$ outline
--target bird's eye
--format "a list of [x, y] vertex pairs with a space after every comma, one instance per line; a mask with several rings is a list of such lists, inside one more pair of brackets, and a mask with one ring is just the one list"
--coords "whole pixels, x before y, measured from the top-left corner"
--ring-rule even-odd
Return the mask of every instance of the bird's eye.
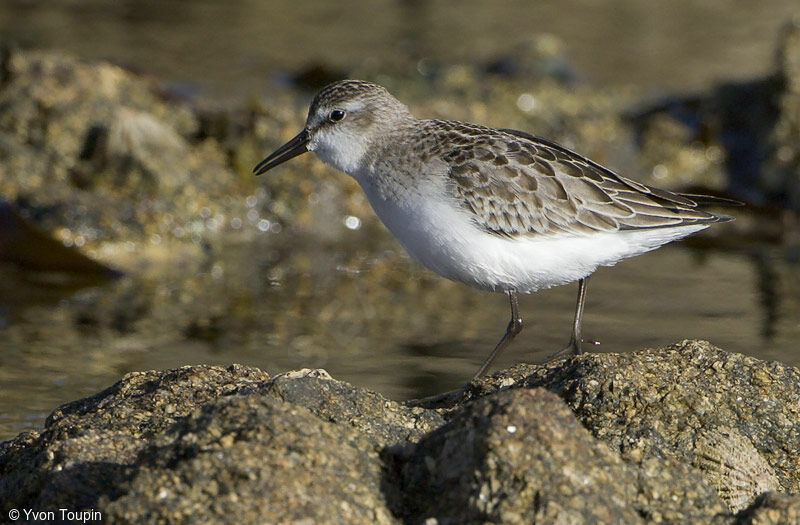
[[335, 109], [330, 112], [329, 116], [329, 120], [332, 122], [336, 122], [340, 121], [344, 118], [346, 114], [345, 111], [339, 109]]

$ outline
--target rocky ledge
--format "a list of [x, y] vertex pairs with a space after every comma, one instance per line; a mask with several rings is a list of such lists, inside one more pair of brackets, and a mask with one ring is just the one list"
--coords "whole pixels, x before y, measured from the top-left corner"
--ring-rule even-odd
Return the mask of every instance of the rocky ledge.
[[685, 341], [670, 347], [627, 354], [589, 354], [545, 365], [519, 365], [471, 385], [464, 401], [440, 408], [413, 407], [331, 378], [326, 372], [306, 370], [271, 377], [255, 368], [195, 366], [156, 372], [135, 372], [94, 396], [64, 405], [51, 414], [44, 429], [0, 444], [0, 498], [9, 508], [96, 509], [109, 522], [154, 523], [193, 521], [251, 523], [584, 523], [800, 523], [800, 369], [729, 353], [699, 341]]

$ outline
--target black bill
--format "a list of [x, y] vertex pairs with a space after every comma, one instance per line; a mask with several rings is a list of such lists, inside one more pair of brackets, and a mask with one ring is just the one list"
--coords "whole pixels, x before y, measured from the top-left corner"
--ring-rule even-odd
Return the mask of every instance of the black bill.
[[267, 171], [280, 164], [308, 151], [307, 147], [308, 141], [308, 134], [305, 129], [285, 144], [279, 148], [256, 165], [253, 170], [255, 175], [259, 175]]

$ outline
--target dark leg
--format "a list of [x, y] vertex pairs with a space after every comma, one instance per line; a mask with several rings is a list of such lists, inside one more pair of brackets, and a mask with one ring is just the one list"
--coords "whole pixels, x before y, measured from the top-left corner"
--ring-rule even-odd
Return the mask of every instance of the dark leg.
[[581, 336], [582, 324], [582, 318], [586, 295], [586, 284], [588, 280], [588, 276], [578, 281], [578, 294], [575, 315], [573, 323], [573, 328], [569, 343], [562, 349], [549, 356], [545, 361], [549, 361], [562, 356], [579, 355], [582, 353], [581, 344], [582, 340]]
[[523, 320], [519, 314], [517, 293], [514, 291], [507, 291], [509, 297], [511, 309], [511, 318], [505, 333], [474, 376], [473, 381], [484, 375], [493, 362], [509, 343], [522, 331], [523, 325]]
[[581, 333], [582, 329], [582, 317], [584, 309], [586, 294], [586, 284], [588, 280], [588, 276], [587, 278], [580, 279], [578, 283], [578, 295], [572, 333], [569, 344], [566, 346], [572, 349], [573, 355], [578, 355], [582, 353], [581, 345], [582, 341]]
[[[473, 376], [473, 381], [483, 376], [493, 362], [502, 351], [514, 338], [522, 330], [523, 322], [519, 312], [517, 294], [513, 291], [509, 291], [508, 293], [511, 309], [511, 319], [503, 336], [481, 366], [477, 373]], [[441, 394], [420, 399], [410, 400], [405, 403], [409, 406], [420, 406], [428, 408], [447, 406], [452, 406], [465, 399], [470, 385], [469, 383], [459, 389]]]

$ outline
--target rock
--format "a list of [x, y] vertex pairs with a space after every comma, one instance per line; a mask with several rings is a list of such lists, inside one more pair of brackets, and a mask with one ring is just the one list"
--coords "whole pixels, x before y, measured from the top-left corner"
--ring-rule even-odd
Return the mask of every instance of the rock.
[[759, 495], [772, 490], [779, 490], [779, 485], [773, 469], [758, 452], [749, 440], [734, 429], [723, 427], [709, 429], [699, 434], [695, 444], [693, 465], [702, 471], [706, 479], [733, 511], [739, 511], [747, 507], [753, 500], [754, 495]]
[[152, 444], [139, 457], [140, 468], [126, 486], [125, 494], [118, 498], [108, 495], [98, 505], [106, 509], [105, 518], [112, 522], [141, 523], [144, 518], [156, 522], [186, 522], [190, 521], [250, 523], [278, 523], [303, 519], [310, 523], [332, 522], [345, 523], [396, 523], [388, 507], [381, 487], [383, 476], [379, 452], [361, 433], [351, 427], [321, 420], [306, 409], [272, 397], [232, 395], [215, 400], [190, 414]]
[[157, 521], [197, 519], [248, 523], [308, 519], [318, 522], [335, 515], [343, 523], [392, 523], [392, 518], [383, 494], [383, 469], [380, 453], [387, 443], [414, 441], [444, 421], [436, 412], [410, 408], [331, 379], [327, 374], [311, 370], [271, 378], [258, 370], [234, 365], [227, 368], [199, 366], [160, 372], [132, 373], [96, 396], [65, 405], [51, 415], [42, 434], [26, 433], [0, 446], [0, 498], [11, 507], [39, 507], [102, 508], [104, 520], [140, 522], [146, 515]]
[[[0, 108], [0, 158], [0, 196], [18, 206], [23, 216], [67, 245], [91, 250], [110, 243], [131, 243], [138, 245], [150, 242], [154, 235], [164, 242], [208, 239], [224, 227], [222, 218], [236, 212], [242, 218], [246, 213], [245, 188], [227, 165], [227, 158], [215, 140], [196, 140], [200, 125], [195, 111], [188, 104], [169, 99], [155, 81], [104, 62], [86, 62], [61, 53], [33, 52], [5, 49], [0, 57]], [[234, 194], [240, 196], [238, 207], [229, 202]]]
[[769, 142], [771, 154], [765, 163], [764, 172], [759, 182], [761, 186], [770, 197], [779, 201], [784, 207], [800, 212], [800, 15], [795, 20], [785, 25], [776, 54], [776, 65], [783, 88], [777, 101], [779, 106], [780, 114], [769, 136]]
[[22, 268], [43, 271], [56, 271], [109, 278], [119, 276], [118, 272], [85, 256], [73, 247], [68, 247], [53, 239], [19, 214], [15, 206], [0, 198], [0, 262], [11, 262]]
[[670, 96], [637, 109], [630, 114], [645, 160], [653, 165], [651, 178], [643, 181], [674, 187], [704, 187], [731, 194], [750, 203], [768, 208], [785, 209], [800, 214], [800, 78], [800, 18], [786, 24], [778, 38], [773, 71], [763, 77], [744, 81], [724, 82], [707, 93]]
[[[710, 435], [727, 433], [729, 442], [715, 445], [717, 455], [727, 456], [728, 465], [756, 465], [740, 467], [754, 476], [745, 484], [753, 489], [747, 501], [751, 501], [760, 491], [775, 487], [775, 480], [783, 492], [800, 493], [800, 370], [774, 362], [766, 362], [739, 354], [729, 354], [703, 341], [684, 341], [668, 348], [625, 354], [587, 354], [545, 366], [520, 365], [506, 372], [501, 381], [513, 380], [528, 387], [543, 387], [558, 394], [593, 435], [609, 444], [629, 461], [639, 463], [652, 457], [685, 465], [694, 464], [712, 487], [718, 484], [718, 461], [707, 461]], [[480, 396], [498, 389], [502, 383], [497, 376], [483, 380], [473, 395]]]
[[[409, 519], [435, 517], [438, 523], [584, 523], [641, 523], [644, 518], [656, 521], [681, 519], [695, 521], [708, 519], [722, 510], [717, 494], [692, 475], [676, 478], [663, 462], [648, 471], [628, 464], [605, 444], [594, 439], [557, 396], [541, 388], [508, 390], [482, 398], [464, 409], [454, 419], [422, 441], [405, 462], [404, 479], [405, 508]], [[658, 497], [657, 493], [677, 497]], [[427, 494], [439, 494], [435, 499]]]
[[50, 415], [42, 433], [24, 433], [14, 440], [0, 444], [0, 499], [17, 508], [31, 506], [44, 508], [50, 506], [93, 507], [102, 494], [117, 496], [121, 483], [130, 477], [131, 465], [149, 443], [198, 407], [221, 396], [250, 391], [269, 376], [257, 370], [234, 366], [227, 368], [196, 366], [160, 372], [131, 373], [111, 387], [91, 397], [64, 405]]
[[416, 442], [427, 433], [444, 424], [444, 418], [437, 412], [411, 408], [387, 400], [378, 394], [361, 389], [354, 388], [349, 384], [326, 377], [319, 377], [319, 371], [304, 371], [300, 374], [282, 374], [275, 377], [267, 386], [264, 392], [288, 402], [305, 407], [322, 420], [351, 426], [357, 429], [377, 446], [381, 447]]
[[797, 495], [789, 495], [772, 492], [767, 492], [757, 498], [755, 502], [747, 509], [737, 515], [736, 525], [772, 525], [796, 523], [800, 523], [800, 497]]
[[51, 414], [43, 431], [25, 433], [0, 445], [0, 499], [11, 508], [98, 508], [105, 520], [127, 522], [234, 521], [240, 523], [281, 522], [401, 523], [648, 522], [779, 523], [796, 518], [800, 453], [800, 370], [718, 350], [705, 342], [685, 341], [672, 347], [627, 355], [588, 354], [545, 365], [520, 365], [472, 385], [466, 403], [434, 409], [407, 406], [336, 380], [322, 370], [303, 370], [272, 377], [250, 367], [189, 366], [161, 372], [132, 373], [97, 395], [62, 406]]

